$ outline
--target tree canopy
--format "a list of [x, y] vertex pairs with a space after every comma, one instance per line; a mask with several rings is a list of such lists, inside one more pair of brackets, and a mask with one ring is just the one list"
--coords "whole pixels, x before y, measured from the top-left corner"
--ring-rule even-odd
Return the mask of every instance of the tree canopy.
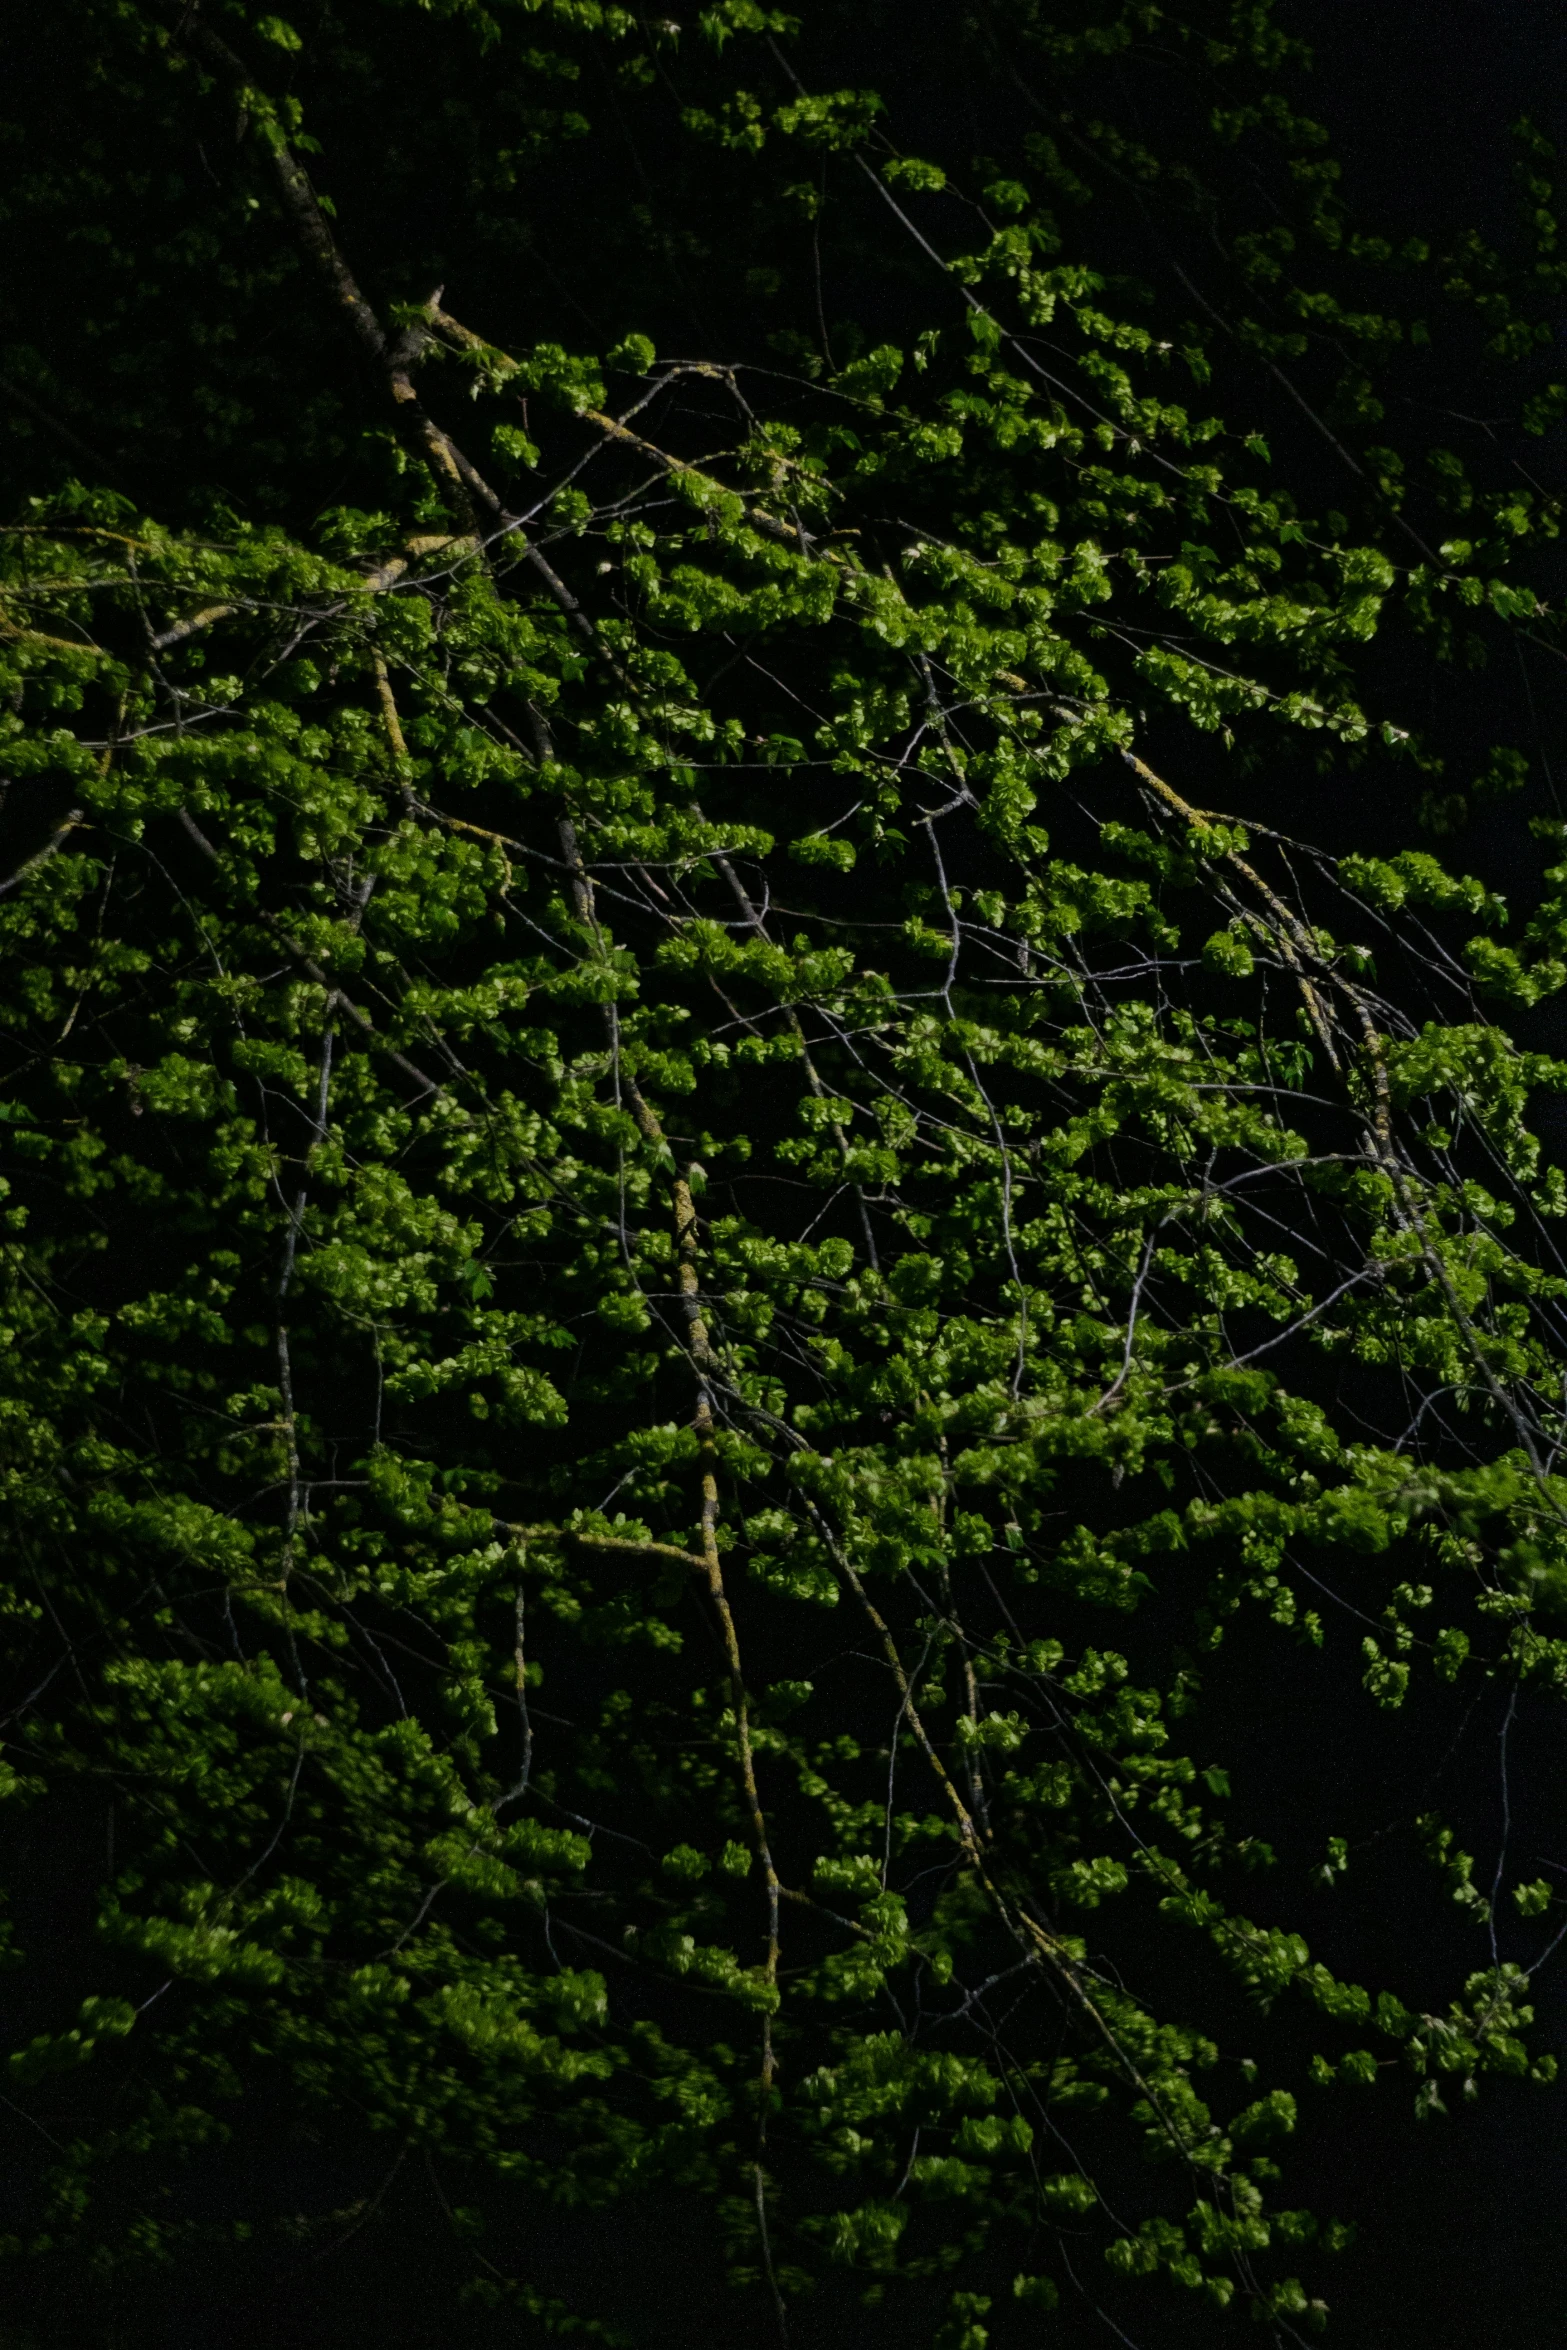
[[678, 23], [599, 4], [69, 0], [25, 18], [8, 96], [0, 394], [10, 411], [0, 563], [5, 1819], [8, 1864], [7, 2345], [161, 2343], [196, 2314], [246, 2340], [381, 2340], [985, 2344], [1302, 2340], [1342, 2308], [1353, 2340], [1428, 2340], [1417, 2260], [1374, 2172], [1470, 2106], [1553, 2094], [1535, 1987], [1567, 1922], [1540, 1773], [1567, 1689], [1567, 1372], [1553, 1003], [1567, 981], [1567, 836], [1553, 787], [1562, 289], [1546, 141], [1518, 126], [1516, 215], [1407, 237], [1356, 218], [1289, 24], [1255, 0], [710, 7]]

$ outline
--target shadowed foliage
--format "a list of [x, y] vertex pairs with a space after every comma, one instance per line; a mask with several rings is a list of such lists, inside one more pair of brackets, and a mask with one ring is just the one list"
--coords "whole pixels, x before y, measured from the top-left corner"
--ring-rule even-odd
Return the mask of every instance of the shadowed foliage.
[[[712, 7], [680, 25], [612, 7], [331, 0], [303, 14], [74, 0], [23, 17], [10, 96], [0, 391], [12, 414], [0, 559], [4, 1579], [8, 2349], [231, 2340], [1007, 2345], [1308, 2338], [1335, 2307], [1351, 2342], [1475, 2339], [1411, 2229], [1431, 2144], [1555, 2097], [1535, 1985], [1562, 1931], [1557, 1800], [1567, 1587], [1559, 993], [1567, 979], [1564, 835], [1546, 751], [1558, 704], [1556, 246], [1546, 141], [1519, 127], [1517, 222], [1411, 240], [1354, 221], [1312, 104], [1307, 51], [1261, 6]], [[1451, 2224], [1494, 2224], [1449, 2155]]]

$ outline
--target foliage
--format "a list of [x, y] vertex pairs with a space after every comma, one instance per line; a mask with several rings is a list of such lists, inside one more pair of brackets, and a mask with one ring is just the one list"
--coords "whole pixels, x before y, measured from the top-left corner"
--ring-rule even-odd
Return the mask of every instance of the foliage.
[[[1468, 736], [1488, 648], [1547, 640], [1552, 501], [1441, 456], [1433, 477], [1468, 534], [1436, 546], [1370, 411], [1385, 371], [1430, 347], [1354, 287], [1399, 260], [1346, 230], [1312, 128], [1279, 97], [1206, 111], [1190, 152], [1273, 139], [1339, 291], [1315, 289], [1283, 231], [1245, 241], [1175, 136], [1160, 160], [1105, 122], [1022, 139], [1016, 172], [912, 158], [865, 81], [803, 80], [826, 30], [728, 0], [683, 33], [567, 0], [544, 10], [328, 11], [314, 30], [250, 11], [84, 9], [99, 103], [241, 127], [243, 162], [205, 218], [152, 180], [91, 321], [120, 338], [101, 414], [182, 475], [161, 500], [84, 467], [44, 349], [14, 340], [8, 376], [37, 428], [0, 550], [11, 876], [3, 883], [7, 1803], [76, 1929], [52, 1966], [20, 1918], [9, 2105], [52, 2149], [7, 2225], [46, 2339], [158, 2336], [161, 2277], [346, 2243], [417, 2173], [448, 2218], [470, 2326], [634, 2338], [679, 2288], [628, 2302], [568, 2248], [602, 2210], [701, 2211], [705, 2259], [759, 2339], [851, 2300], [867, 2335], [982, 2350], [1116, 2296], [1157, 2329], [1165, 2297], [1301, 2339], [1354, 2213], [1298, 2207], [1287, 2142], [1388, 2074], [1423, 2116], [1554, 2063], [1531, 2037], [1531, 1978], [1558, 1935], [1554, 1886], [1475, 1864], [1448, 1812], [1408, 1806], [1434, 1897], [1462, 1913], [1469, 1958], [1367, 1978], [1313, 1954], [1303, 1893], [1378, 1864], [1345, 1786], [1270, 1809], [1258, 1672], [1393, 1757], [1567, 1686], [1560, 1174], [1528, 1122], [1565, 1075], [1523, 1022], [1567, 977], [1567, 870], [1551, 866], [1512, 933], [1502, 892], [1407, 839], [1466, 817], [1442, 770], [1455, 738], [1488, 790], [1522, 783], [1530, 753]], [[588, 116], [531, 102], [599, 78], [684, 133], [661, 189], [731, 188], [745, 267], [847, 180], [909, 318], [664, 358], [639, 323], [490, 342], [485, 315], [365, 291], [346, 215], [398, 209], [425, 147], [458, 149], [485, 282], [518, 185], [564, 171]], [[1178, 329], [1092, 251], [1065, 132], [1114, 165], [1104, 243], [1128, 174], [1215, 230], [1243, 308]], [[1557, 289], [1541, 180], [1529, 262], [1442, 257], [1460, 341], [1476, 311], [1530, 431], [1554, 414], [1533, 323]], [[1359, 477], [1352, 518], [1281, 484], [1253, 401], [1320, 334], [1343, 361], [1325, 434]], [[1141, 36], [1156, 12], [1015, 12], [999, 34], [1058, 80]], [[1239, 92], [1279, 88], [1290, 54], [1250, 9], [1237, 27], [1169, 33]], [[320, 2151], [332, 2183], [300, 2218], [247, 2168], [263, 2127]], [[1298, 818], [1313, 776], [1352, 772], [1391, 822], [1327, 844]], [[386, 177], [337, 197], [330, 136], [375, 85]], [[90, 218], [91, 153], [16, 204]], [[606, 239], [605, 303], [630, 302], [642, 228]], [[466, 117], [404, 92], [387, 136], [394, 77], [423, 62]], [[170, 363], [170, 317], [233, 361]], [[365, 385], [321, 351], [329, 298]]]

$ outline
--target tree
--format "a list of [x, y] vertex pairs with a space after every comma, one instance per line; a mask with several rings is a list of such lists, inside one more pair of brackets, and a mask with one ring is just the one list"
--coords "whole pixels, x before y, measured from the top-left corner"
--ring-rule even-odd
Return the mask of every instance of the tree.
[[[1529, 1018], [1567, 979], [1559, 822], [1514, 680], [1548, 703], [1555, 506], [1521, 453], [1557, 427], [1548, 324], [1559, 289], [1543, 142], [1524, 131], [1525, 242], [1396, 248], [1350, 228], [1288, 44], [1262, 11], [783, 16], [729, 0], [684, 30], [607, 9], [134, 9], [86, 0], [32, 28], [78, 60], [54, 111], [22, 76], [4, 384], [20, 422], [4, 547], [6, 1200], [7, 1775], [15, 1908], [12, 2256], [34, 2341], [152, 2341], [220, 2296], [268, 2338], [332, 2276], [377, 2277], [376, 2333], [824, 2341], [840, 2310], [874, 2343], [1077, 2340], [1112, 2306], [1143, 2341], [1203, 2339], [1252, 2314], [1282, 2343], [1322, 2320], [1367, 2089], [1405, 2125], [1554, 2064], [1529, 2027], [1561, 1897], [1441, 1762], [1470, 1724], [1510, 1752], [1565, 1684], [1561, 1175], [1528, 1120], [1564, 1077]], [[975, 133], [900, 114], [893, 36], [957, 73]], [[1477, 860], [1465, 824], [1499, 793], [1521, 810]], [[396, 2216], [439, 2221], [439, 2255], [398, 2261]], [[1462, 440], [1454, 386], [1500, 421]]]

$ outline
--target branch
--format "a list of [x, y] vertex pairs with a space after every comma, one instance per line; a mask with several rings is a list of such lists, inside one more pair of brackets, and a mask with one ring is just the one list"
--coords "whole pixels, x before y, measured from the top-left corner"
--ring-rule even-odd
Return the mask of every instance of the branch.
[[495, 1518], [491, 1521], [495, 1530], [513, 1539], [531, 1539], [568, 1542], [586, 1547], [627, 1554], [655, 1556], [674, 1560], [697, 1571], [706, 1571], [706, 1556], [658, 1540], [601, 1535], [584, 1529], [543, 1524], [521, 1525]]
[[39, 868], [53, 858], [73, 830], [84, 827], [87, 820], [82, 808], [74, 808], [69, 811], [45, 844], [4, 880], [0, 882], [0, 897], [7, 895]]
[[287, 217], [304, 252], [394, 404], [406, 431], [422, 454], [466, 529], [474, 530], [473, 492], [496, 514], [502, 511], [498, 498], [425, 411], [413, 385], [408, 363], [418, 352], [405, 339], [391, 340], [357, 281], [330, 228], [309, 176], [293, 153], [276, 108], [235, 52], [191, 8], [182, 14], [176, 36], [236, 92], [257, 121]]
[[151, 638], [151, 650], [161, 652], [169, 649], [201, 630], [232, 614], [237, 608], [233, 603], [217, 603], [203, 608], [183, 620]]
[[[287, 931], [277, 917], [263, 906], [252, 909], [303, 973], [335, 998], [337, 1007], [365, 1038], [368, 1044], [418, 1085], [421, 1094], [444, 1098], [448, 1089], [421, 1069], [379, 1032], [369, 1014], [339, 989], [313, 957]], [[186, 808], [177, 810], [179, 822], [200, 852], [214, 865], [222, 866], [221, 853], [204, 834]]]

